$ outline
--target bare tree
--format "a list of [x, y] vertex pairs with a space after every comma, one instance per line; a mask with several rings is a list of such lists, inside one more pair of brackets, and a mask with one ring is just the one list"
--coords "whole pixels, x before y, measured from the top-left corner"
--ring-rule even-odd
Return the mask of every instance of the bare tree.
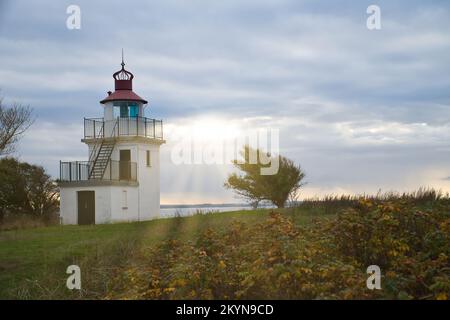
[[0, 155], [4, 155], [12, 152], [15, 150], [15, 146], [17, 142], [23, 134], [31, 125], [35, 121], [32, 117], [32, 110], [30, 107], [21, 105], [16, 103], [9, 107], [4, 106], [0, 98]]

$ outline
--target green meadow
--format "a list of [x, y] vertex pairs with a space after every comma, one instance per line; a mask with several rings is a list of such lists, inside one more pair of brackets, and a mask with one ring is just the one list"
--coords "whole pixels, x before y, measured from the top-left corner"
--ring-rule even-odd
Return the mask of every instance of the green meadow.
[[[0, 231], [0, 299], [448, 299], [450, 295], [450, 199], [433, 191], [412, 194], [369, 197], [330, 197], [319, 200], [309, 200], [294, 208], [250, 210], [220, 213], [204, 213], [191, 216], [160, 219], [145, 222], [123, 223], [89, 226], [57, 226]], [[66, 286], [68, 265], [78, 265], [81, 270], [81, 290], [69, 290]], [[380, 266], [381, 273], [381, 290], [367, 288], [367, 268], [372, 265]]]
[[[232, 223], [237, 221], [253, 224], [265, 219], [271, 210], [260, 209], [231, 212], [199, 214], [190, 217], [158, 219], [144, 222], [122, 223], [88, 226], [56, 226], [14, 230], [0, 232], [0, 298], [39, 299], [59, 299], [79, 297], [94, 298], [101, 298], [111, 279], [113, 269], [125, 265], [140, 248], [157, 245], [169, 239], [178, 239], [182, 241], [191, 240], [209, 228], [218, 229], [225, 229]], [[67, 267], [72, 264], [79, 265], [82, 269], [82, 279], [83, 285], [82, 292], [74, 293], [67, 289], [65, 283], [68, 276], [65, 272]], [[308, 224], [314, 216], [310, 214], [305, 213], [294, 216], [297, 224]]]

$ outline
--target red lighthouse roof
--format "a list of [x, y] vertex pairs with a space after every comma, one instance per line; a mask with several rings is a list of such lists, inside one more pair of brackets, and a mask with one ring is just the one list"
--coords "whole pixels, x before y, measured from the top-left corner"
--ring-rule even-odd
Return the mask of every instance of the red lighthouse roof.
[[122, 58], [122, 68], [118, 71], [113, 74], [113, 78], [115, 79], [115, 90], [112, 94], [110, 91], [108, 96], [99, 103], [103, 103], [102, 104], [113, 101], [136, 101], [145, 104], [149, 103], [132, 91], [132, 81], [134, 77], [132, 73], [128, 71], [124, 68], [125, 64], [123, 60], [123, 55]]

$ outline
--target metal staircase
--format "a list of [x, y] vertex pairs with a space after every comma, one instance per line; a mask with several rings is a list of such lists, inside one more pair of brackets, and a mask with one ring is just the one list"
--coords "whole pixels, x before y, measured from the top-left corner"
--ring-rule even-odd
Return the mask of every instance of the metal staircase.
[[[104, 139], [105, 137], [98, 142], [94, 147], [91, 153], [90, 158], [90, 162], [91, 164], [89, 172], [89, 179], [103, 179], [106, 169], [110, 161], [112, 152], [114, 148], [115, 144], [114, 134], [117, 123], [113, 127], [112, 133], [110, 137], [112, 139]], [[103, 134], [104, 128], [102, 127], [100, 131], [100, 136], [104, 135]]]
[[106, 169], [109, 163], [111, 156], [113, 150], [115, 145], [115, 141], [113, 140], [107, 141], [103, 140], [99, 148], [97, 155], [92, 165], [90, 172], [89, 179], [102, 179], [104, 175]]

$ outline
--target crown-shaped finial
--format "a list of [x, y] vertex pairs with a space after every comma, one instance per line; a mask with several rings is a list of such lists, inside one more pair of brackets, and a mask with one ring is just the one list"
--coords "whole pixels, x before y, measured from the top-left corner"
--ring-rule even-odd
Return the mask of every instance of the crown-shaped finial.
[[126, 70], [125, 69], [124, 57], [123, 48], [122, 51], [122, 59], [121, 66], [122, 66], [121, 70], [120, 70], [113, 74], [114, 79], [117, 80], [132, 80], [134, 77], [134, 75], [130, 72]]

